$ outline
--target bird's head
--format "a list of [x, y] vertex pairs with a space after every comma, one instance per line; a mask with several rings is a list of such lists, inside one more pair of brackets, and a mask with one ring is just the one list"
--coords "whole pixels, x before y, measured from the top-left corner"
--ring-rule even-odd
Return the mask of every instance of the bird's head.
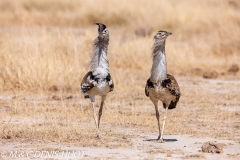
[[168, 36], [172, 34], [171, 32], [163, 31], [162, 32], [161, 30], [157, 32], [154, 37], [155, 41], [165, 41]]
[[109, 40], [109, 33], [107, 28], [106, 25], [105, 25], [101, 23], [96, 23], [97, 26], [98, 24], [98, 35], [99, 33], [98, 38], [100, 41]]

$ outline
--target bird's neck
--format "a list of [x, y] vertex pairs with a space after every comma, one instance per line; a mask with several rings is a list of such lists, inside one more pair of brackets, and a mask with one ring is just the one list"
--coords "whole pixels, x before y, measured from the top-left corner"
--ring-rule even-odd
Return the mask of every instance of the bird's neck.
[[93, 43], [93, 52], [92, 57], [89, 63], [89, 65], [93, 74], [94, 75], [99, 78], [104, 78], [108, 75], [109, 71], [109, 64], [107, 55], [108, 47], [108, 41], [100, 41], [97, 39], [95, 39]]
[[166, 79], [167, 75], [167, 64], [165, 50], [165, 43], [164, 45], [160, 45], [154, 44], [153, 47], [153, 62], [151, 70], [151, 76], [150, 78], [152, 82], [157, 83], [161, 82], [162, 80]]

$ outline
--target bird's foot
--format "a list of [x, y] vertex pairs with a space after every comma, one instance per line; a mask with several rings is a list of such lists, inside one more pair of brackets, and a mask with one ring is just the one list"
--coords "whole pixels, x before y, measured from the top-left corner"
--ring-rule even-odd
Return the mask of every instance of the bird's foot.
[[98, 132], [96, 138], [99, 139], [103, 138], [102, 137]]
[[163, 138], [160, 136], [158, 136], [157, 141], [161, 142], [159, 143], [164, 143], [165, 142]]
[[164, 139], [159, 139], [158, 142], [163, 143], [165, 143]]

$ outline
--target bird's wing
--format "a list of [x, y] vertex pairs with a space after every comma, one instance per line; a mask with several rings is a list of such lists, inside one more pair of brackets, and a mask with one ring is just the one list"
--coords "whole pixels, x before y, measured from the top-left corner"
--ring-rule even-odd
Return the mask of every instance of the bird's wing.
[[168, 89], [172, 95], [176, 96], [180, 96], [180, 89], [176, 80], [177, 79], [173, 78], [175, 77], [169, 74], [167, 74], [167, 78], [166, 79], [162, 81], [162, 85], [163, 87]]
[[154, 84], [150, 79], [150, 77], [147, 81], [145, 88], [145, 94], [148, 98], [149, 97], [149, 93], [148, 88], [154, 88]]
[[[176, 80], [174, 77], [174, 76], [167, 74], [167, 78], [166, 79], [162, 81], [162, 86], [167, 89], [168, 89], [170, 93], [176, 97], [175, 101], [171, 101], [170, 106], [169, 104], [169, 109], [172, 109], [176, 107], [176, 105], [180, 98], [180, 89]], [[166, 108], [165, 104], [163, 104], [164, 106], [164, 108]]]
[[84, 77], [81, 83], [81, 91], [82, 93], [86, 93], [88, 91], [92, 88], [94, 87], [93, 81], [91, 80], [93, 75], [92, 76], [92, 72], [90, 70]]
[[106, 76], [106, 81], [107, 81], [110, 88], [110, 92], [113, 91], [114, 87], [114, 83], [111, 77], [110, 73], [109, 72], [107, 78]]

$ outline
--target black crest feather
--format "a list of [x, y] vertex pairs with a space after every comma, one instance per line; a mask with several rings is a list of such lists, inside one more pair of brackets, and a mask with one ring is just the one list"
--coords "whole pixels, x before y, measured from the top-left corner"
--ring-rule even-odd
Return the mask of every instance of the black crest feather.
[[97, 26], [98, 24], [98, 31], [99, 33], [105, 30], [106, 29], [106, 25], [105, 25], [101, 23], [96, 23]]

